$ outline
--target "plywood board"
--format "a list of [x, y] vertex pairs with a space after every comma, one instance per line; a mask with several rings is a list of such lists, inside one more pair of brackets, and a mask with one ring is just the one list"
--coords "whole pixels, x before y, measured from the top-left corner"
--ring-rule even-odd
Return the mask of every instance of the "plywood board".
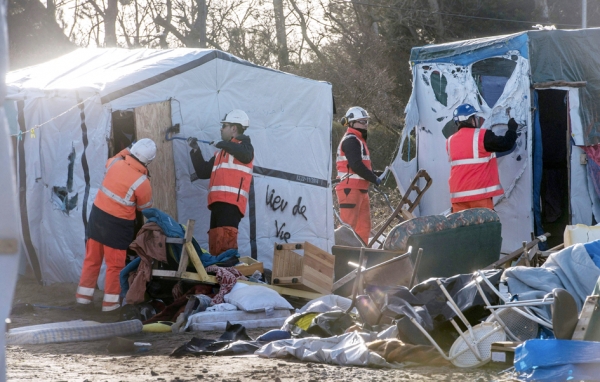
[[165, 131], [172, 125], [171, 116], [171, 108], [170, 101], [150, 104], [135, 108], [135, 122], [137, 139], [148, 138], [152, 139], [157, 145], [157, 154], [155, 160], [151, 162], [148, 167], [150, 174], [150, 179], [153, 192], [153, 207], [157, 208], [173, 217], [177, 220], [176, 189], [175, 170], [173, 154], [173, 148], [172, 141], [165, 141]]

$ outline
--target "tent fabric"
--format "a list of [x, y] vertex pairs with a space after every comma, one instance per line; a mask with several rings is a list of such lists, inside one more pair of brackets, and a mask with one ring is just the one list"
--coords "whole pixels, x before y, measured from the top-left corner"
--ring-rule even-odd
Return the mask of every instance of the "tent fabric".
[[597, 43], [600, 38], [600, 28], [590, 28], [592, 29], [576, 30], [528, 31], [530, 58], [532, 62], [531, 69], [532, 83], [541, 83], [553, 81], [562, 81], [573, 82], [586, 81], [586, 86], [579, 88], [580, 105], [580, 114], [584, 130], [584, 144], [588, 146], [600, 143], [600, 105], [597, 101], [600, 96], [600, 66], [598, 62], [600, 58], [600, 48]]
[[411, 51], [410, 63], [415, 64], [420, 64], [432, 62], [442, 63], [451, 63], [466, 66], [470, 65], [485, 58], [500, 56], [504, 55], [506, 51], [516, 50], [523, 58], [528, 58], [528, 52], [527, 45], [528, 37], [526, 31], [514, 34], [497, 36], [454, 42], [443, 44], [439, 44], [413, 48]]
[[[238, 243], [240, 254], [258, 259], [271, 268], [274, 242], [308, 242], [328, 251], [333, 244], [332, 196], [329, 181], [331, 177], [331, 154], [332, 92], [330, 84], [311, 80], [255, 65], [224, 52], [198, 49], [173, 49], [169, 50], [81, 49], [43, 64], [15, 71], [7, 74], [8, 98], [21, 105], [17, 117], [22, 135], [19, 165], [22, 211], [30, 239], [24, 241], [33, 263], [39, 261], [39, 277], [45, 283], [78, 281], [84, 254], [85, 226], [90, 209], [103, 178], [111, 133], [112, 111], [130, 110], [153, 103], [170, 101], [172, 124], [180, 124], [180, 137], [192, 136], [209, 141], [220, 140], [220, 122], [225, 114], [234, 108], [244, 110], [250, 117], [250, 126], [246, 133], [252, 139], [255, 155], [255, 171], [251, 188], [248, 212], [241, 222]], [[201, 247], [207, 248], [207, 233], [209, 226], [209, 211], [206, 204], [208, 180], [195, 180], [186, 141], [174, 140], [172, 144], [176, 176], [177, 222], [184, 223], [189, 219], [196, 219], [195, 236]], [[201, 145], [203, 156], [208, 160], [217, 149], [208, 145]], [[285, 200], [278, 209], [268, 200]], [[42, 124], [32, 135], [28, 130]]]

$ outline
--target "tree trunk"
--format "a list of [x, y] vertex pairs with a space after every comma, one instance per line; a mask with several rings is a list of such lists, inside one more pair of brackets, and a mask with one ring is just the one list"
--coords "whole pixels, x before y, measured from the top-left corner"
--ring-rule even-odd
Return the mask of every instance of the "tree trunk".
[[548, 21], [549, 19], [549, 9], [548, 5], [547, 0], [535, 0], [535, 6], [536, 12], [543, 20], [544, 21]]
[[289, 53], [287, 45], [287, 37], [285, 23], [285, 19], [283, 5], [283, 0], [273, 0], [274, 14], [276, 29], [276, 33], [278, 48], [278, 54], [279, 68], [281, 69], [289, 65]]
[[199, 48], [207, 48], [207, 19], [208, 11], [207, 7], [206, 0], [196, 0], [198, 9], [198, 15], [196, 20], [194, 24], [194, 28], [198, 36], [199, 42]]
[[118, 0], [107, 0], [107, 7], [105, 11], [104, 20], [105, 32], [104, 45], [107, 47], [117, 47], [116, 23], [118, 12]]
[[428, 0], [429, 7], [431, 11], [432, 15], [435, 21], [435, 24], [436, 34], [438, 38], [442, 38], [444, 36], [445, 32], [443, 23], [442, 18], [440, 13], [440, 9], [439, 5], [438, 0]]

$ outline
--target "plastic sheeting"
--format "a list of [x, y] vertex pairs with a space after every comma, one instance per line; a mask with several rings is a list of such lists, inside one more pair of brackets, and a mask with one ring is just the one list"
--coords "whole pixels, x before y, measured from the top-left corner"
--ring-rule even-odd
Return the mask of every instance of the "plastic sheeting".
[[529, 39], [529, 48], [531, 64], [531, 77], [533, 83], [541, 83], [553, 81], [561, 81], [574, 82], [585, 81], [586, 85], [578, 89], [580, 106], [579, 111], [583, 128], [583, 145], [594, 145], [600, 143], [600, 105], [597, 101], [600, 96], [600, 50], [597, 43], [600, 38], [600, 28], [591, 28], [591, 29], [578, 30], [531, 31], [527, 32]]
[[591, 341], [555, 340], [528, 340], [516, 348], [514, 363], [516, 372], [520, 374], [518, 379], [528, 381], [600, 381], [600, 343]]
[[290, 356], [294, 357], [304, 362], [309, 362], [333, 364], [348, 366], [393, 367], [394, 365], [389, 363], [382, 357], [376, 353], [368, 350], [367, 343], [377, 340], [377, 333], [368, 333], [353, 332], [328, 338], [318, 338], [312, 337], [299, 339], [281, 340], [272, 342], [264, 346], [254, 353], [260, 356], [267, 358], [284, 358]]
[[[586, 82], [584, 87], [569, 87], [559, 83], [549, 88], [568, 91], [568, 110], [572, 139], [575, 145], [593, 145], [599, 143], [600, 105], [592, 100], [600, 98], [600, 54], [596, 42], [600, 37], [600, 29], [593, 28], [584, 30], [529, 31], [510, 35], [498, 36], [413, 48], [411, 52], [411, 64], [413, 75], [413, 91], [405, 110], [406, 118], [401, 144], [404, 148], [410, 142], [409, 135], [416, 127], [417, 158], [407, 161], [402, 159], [402, 148], [393, 163], [394, 174], [402, 189], [406, 187], [419, 169], [426, 169], [433, 179], [433, 187], [426, 192], [419, 206], [420, 216], [444, 213], [450, 206], [448, 190], [449, 165], [446, 154], [444, 129], [452, 129], [451, 116], [455, 107], [463, 103], [470, 103], [480, 108], [486, 120], [485, 127], [501, 134], [508, 119], [507, 111], [520, 124], [516, 150], [504, 155], [499, 154], [499, 171], [505, 195], [495, 198], [495, 207], [503, 224], [503, 252], [510, 252], [524, 241], [529, 241], [534, 225], [533, 201], [540, 200], [533, 187], [532, 174], [534, 164], [532, 160], [533, 122], [530, 84], [558, 81], [569, 82]], [[573, 222], [588, 222], [591, 218], [589, 205], [595, 210], [598, 197], [589, 186], [579, 168], [573, 168], [578, 160], [574, 153], [571, 157], [571, 205], [573, 209]], [[499, 86], [505, 80], [496, 78], [503, 69], [483, 75], [479, 84], [474, 77], [473, 65], [482, 63], [484, 59], [516, 59], [517, 65], [495, 105], [486, 104], [486, 100], [494, 102]]]
[[[220, 140], [220, 121], [227, 112], [235, 108], [243, 109], [250, 117], [250, 126], [246, 133], [251, 139], [255, 149], [254, 177], [247, 214], [241, 221], [238, 242], [240, 254], [255, 257], [271, 268], [274, 242], [309, 242], [329, 251], [333, 243], [332, 195], [329, 183], [331, 176], [331, 125], [333, 109], [331, 85], [257, 66], [220, 51], [193, 49], [158, 50], [82, 49], [44, 64], [12, 72], [7, 75], [9, 98], [15, 100], [20, 129], [24, 131], [50, 120], [34, 132], [35, 136], [28, 133], [21, 136], [24, 153], [18, 169], [23, 175], [22, 188], [31, 240], [26, 242], [32, 264], [39, 260], [38, 270], [44, 283], [78, 281], [84, 254], [84, 230], [88, 215], [104, 175], [111, 129], [111, 112], [171, 100], [172, 123], [181, 125], [181, 137], [194, 136], [202, 140]], [[206, 205], [208, 180], [190, 181], [194, 172], [186, 142], [175, 140], [173, 144], [176, 177], [177, 219], [180, 223], [196, 219], [195, 238], [206, 249], [210, 215]], [[70, 202], [77, 195], [75, 208], [68, 210], [53, 193], [54, 187], [65, 187], [70, 178], [72, 183], [67, 196]], [[207, 145], [200, 145], [205, 159], [209, 159], [216, 149]], [[69, 156], [74, 150], [76, 156], [71, 172]], [[283, 202], [278, 206], [271, 202], [275, 197]], [[85, 99], [82, 109], [73, 106]]]

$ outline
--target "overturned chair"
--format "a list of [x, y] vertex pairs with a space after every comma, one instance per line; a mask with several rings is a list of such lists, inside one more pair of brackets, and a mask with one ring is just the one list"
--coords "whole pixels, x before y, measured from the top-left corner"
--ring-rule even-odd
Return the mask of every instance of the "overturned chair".
[[390, 251], [405, 251], [410, 247], [423, 249], [423, 255], [417, 273], [417, 278], [423, 280], [433, 277], [448, 277], [458, 274], [471, 273], [478, 269], [482, 269], [499, 258], [502, 244], [501, 225], [498, 215], [492, 210], [484, 208], [476, 208], [454, 213], [446, 217], [438, 215], [418, 217], [401, 223], [393, 228], [385, 240], [383, 248]]

